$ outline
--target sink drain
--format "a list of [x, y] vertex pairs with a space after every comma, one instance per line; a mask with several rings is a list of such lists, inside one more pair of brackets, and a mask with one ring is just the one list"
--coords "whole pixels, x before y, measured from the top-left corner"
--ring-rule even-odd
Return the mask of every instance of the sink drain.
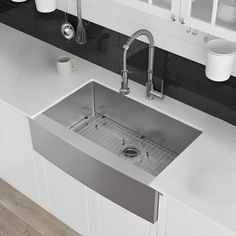
[[124, 152], [122, 152], [124, 156], [130, 158], [134, 158], [138, 156], [139, 154], [139, 150], [137, 148], [133, 147], [127, 147], [122, 151]]

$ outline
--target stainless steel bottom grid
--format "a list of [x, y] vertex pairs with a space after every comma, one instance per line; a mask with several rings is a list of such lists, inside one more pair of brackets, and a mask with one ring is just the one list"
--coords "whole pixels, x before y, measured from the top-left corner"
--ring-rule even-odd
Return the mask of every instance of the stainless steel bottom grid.
[[[108, 150], [121, 158], [126, 160], [130, 162], [149, 173], [156, 176], [171, 162], [176, 158], [177, 154], [169, 150], [147, 138], [127, 128], [116, 122], [104, 115], [96, 114], [95, 116], [89, 115], [85, 117], [80, 121], [71, 127], [72, 130], [77, 133], [100, 146]], [[127, 150], [129, 149], [137, 151], [136, 155], [131, 155], [126, 156], [127, 152], [123, 150]]]

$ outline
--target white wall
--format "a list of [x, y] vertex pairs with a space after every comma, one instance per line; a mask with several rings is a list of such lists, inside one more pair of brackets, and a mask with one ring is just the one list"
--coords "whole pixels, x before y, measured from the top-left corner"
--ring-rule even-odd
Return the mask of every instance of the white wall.
[[[116, 3], [111, 0], [82, 0], [83, 18], [121, 33], [128, 35], [130, 35], [138, 29], [143, 28], [149, 29], [154, 35], [156, 46], [202, 64], [205, 64], [206, 59], [205, 55], [206, 51], [205, 49], [206, 45], [204, 39], [207, 34], [200, 31], [197, 36], [192, 35], [192, 33], [187, 33], [188, 27], [181, 25], [178, 21], [174, 22], [161, 19], [155, 16], [147, 14], [143, 12], [126, 7]], [[76, 0], [68, 0], [68, 10], [71, 14], [76, 15]], [[58, 9], [65, 10], [65, 4], [66, 0], [57, 0], [58, 4]], [[233, 74], [236, 76], [236, 66]]]

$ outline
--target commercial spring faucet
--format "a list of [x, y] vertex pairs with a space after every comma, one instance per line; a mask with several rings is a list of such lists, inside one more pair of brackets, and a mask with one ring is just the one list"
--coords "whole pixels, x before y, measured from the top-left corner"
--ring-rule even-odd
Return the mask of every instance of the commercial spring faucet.
[[130, 90], [128, 84], [128, 80], [127, 59], [127, 52], [129, 49], [131, 45], [135, 40], [136, 39], [141, 36], [146, 36], [149, 42], [149, 48], [148, 65], [148, 69], [147, 73], [148, 73], [146, 85], [146, 98], [151, 99], [155, 97], [163, 98], [163, 91], [164, 83], [162, 79], [161, 88], [161, 92], [155, 91], [153, 88], [154, 84], [153, 83], [153, 67], [154, 59], [155, 47], [154, 38], [151, 32], [145, 29], [141, 29], [132, 34], [131, 36], [124, 45], [123, 48], [124, 49], [123, 54], [123, 67], [121, 76], [122, 78], [121, 86], [120, 91], [121, 94], [126, 95], [130, 93]]

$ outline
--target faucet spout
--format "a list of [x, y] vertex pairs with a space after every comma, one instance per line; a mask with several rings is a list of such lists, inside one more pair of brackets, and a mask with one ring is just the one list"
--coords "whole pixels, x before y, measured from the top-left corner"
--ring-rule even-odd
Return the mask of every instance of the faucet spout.
[[154, 62], [155, 46], [154, 38], [151, 32], [145, 29], [141, 29], [132, 34], [131, 36], [124, 45], [123, 48], [124, 49], [123, 54], [123, 67], [121, 76], [122, 78], [121, 86], [120, 91], [121, 94], [125, 95], [129, 94], [130, 90], [128, 84], [128, 80], [127, 59], [127, 52], [132, 44], [135, 40], [136, 39], [141, 36], [146, 36], [149, 42], [149, 49], [148, 64], [148, 68], [147, 73], [148, 73], [146, 85], [146, 96], [149, 100], [154, 98], [154, 96], [161, 97], [161, 99], [163, 95], [163, 91], [162, 90], [160, 94], [159, 92], [153, 90], [153, 66]]

